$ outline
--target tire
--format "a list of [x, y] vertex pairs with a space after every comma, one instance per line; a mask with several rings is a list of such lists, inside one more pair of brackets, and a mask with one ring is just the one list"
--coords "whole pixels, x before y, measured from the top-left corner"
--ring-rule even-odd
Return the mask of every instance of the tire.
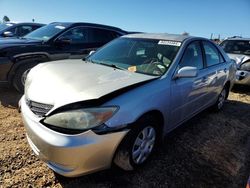
[[214, 111], [219, 111], [223, 108], [224, 104], [227, 99], [229, 91], [228, 87], [226, 86], [224, 86], [224, 87], [219, 95], [217, 100], [215, 104], [214, 104], [212, 108], [213, 108]]
[[[158, 122], [155, 120], [153, 116], [147, 116], [138, 120], [133, 126], [133, 127], [123, 140], [119, 146], [113, 160], [114, 164], [123, 169], [129, 171], [129, 170], [133, 170], [141, 166], [146, 162], [148, 161], [154, 151], [156, 147], [155, 147], [159, 142], [161, 136], [160, 135], [160, 131]], [[144, 136], [145, 133], [147, 137]]]
[[27, 75], [31, 68], [32, 68], [38, 64], [39, 63], [30, 63], [26, 64], [20, 65], [18, 69], [17, 69], [13, 78], [12, 84], [16, 89], [18, 91], [21, 93], [24, 93], [24, 86]]

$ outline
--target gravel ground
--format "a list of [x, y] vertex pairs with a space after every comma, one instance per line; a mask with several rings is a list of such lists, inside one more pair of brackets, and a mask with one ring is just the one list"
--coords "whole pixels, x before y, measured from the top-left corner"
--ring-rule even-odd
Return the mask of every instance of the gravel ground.
[[0, 135], [0, 187], [200, 187], [245, 187], [250, 171], [250, 88], [242, 87], [235, 88], [230, 94], [229, 99], [221, 112], [215, 113], [208, 110], [201, 113], [168, 135], [160, 148], [152, 158], [152, 160], [143, 167], [134, 172], [125, 172], [114, 167], [112, 169], [77, 178], [65, 178], [55, 174], [42, 162], [33, 154], [26, 141], [25, 132], [20, 116], [16, 108], [20, 95], [12, 89], [7, 87], [0, 87], [0, 126], [1, 130]]

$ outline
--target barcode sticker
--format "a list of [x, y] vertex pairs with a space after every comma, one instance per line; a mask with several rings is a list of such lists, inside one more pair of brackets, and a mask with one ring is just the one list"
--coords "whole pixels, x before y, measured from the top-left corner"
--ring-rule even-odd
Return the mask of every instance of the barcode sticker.
[[181, 44], [181, 42], [173, 41], [166, 41], [160, 40], [158, 43], [158, 44], [163, 45], [167, 45], [176, 46], [180, 46]]

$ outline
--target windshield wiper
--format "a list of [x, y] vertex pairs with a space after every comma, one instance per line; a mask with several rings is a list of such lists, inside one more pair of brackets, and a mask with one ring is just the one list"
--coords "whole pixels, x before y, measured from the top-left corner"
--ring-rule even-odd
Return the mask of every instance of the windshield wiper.
[[107, 66], [118, 69], [123, 70], [128, 70], [122, 67], [120, 67], [114, 64], [109, 64], [100, 62], [99, 64], [106, 66]]

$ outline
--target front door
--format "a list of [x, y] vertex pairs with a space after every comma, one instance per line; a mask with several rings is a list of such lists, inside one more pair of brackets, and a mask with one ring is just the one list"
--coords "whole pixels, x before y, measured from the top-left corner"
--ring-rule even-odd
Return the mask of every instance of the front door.
[[59, 39], [68, 40], [70, 41], [69, 44], [59, 45], [57, 45], [57, 50], [59, 53], [57, 54], [63, 54], [69, 56], [66, 58], [75, 59], [79, 59], [84, 57], [89, 54], [89, 53], [92, 49], [93, 48], [89, 42], [89, 38], [88, 29], [87, 27], [74, 27], [62, 34], [59, 38]]
[[190, 118], [194, 114], [204, 107], [207, 104], [205, 99], [207, 94], [207, 73], [205, 69], [204, 70], [204, 65], [202, 55], [201, 44], [198, 40], [189, 44], [185, 50], [184, 54], [177, 68], [178, 71], [180, 68], [188, 66], [195, 67], [198, 69], [198, 74], [196, 77], [188, 78], [183, 78], [173, 79], [171, 82], [171, 124], [174, 127], [185, 120]]

